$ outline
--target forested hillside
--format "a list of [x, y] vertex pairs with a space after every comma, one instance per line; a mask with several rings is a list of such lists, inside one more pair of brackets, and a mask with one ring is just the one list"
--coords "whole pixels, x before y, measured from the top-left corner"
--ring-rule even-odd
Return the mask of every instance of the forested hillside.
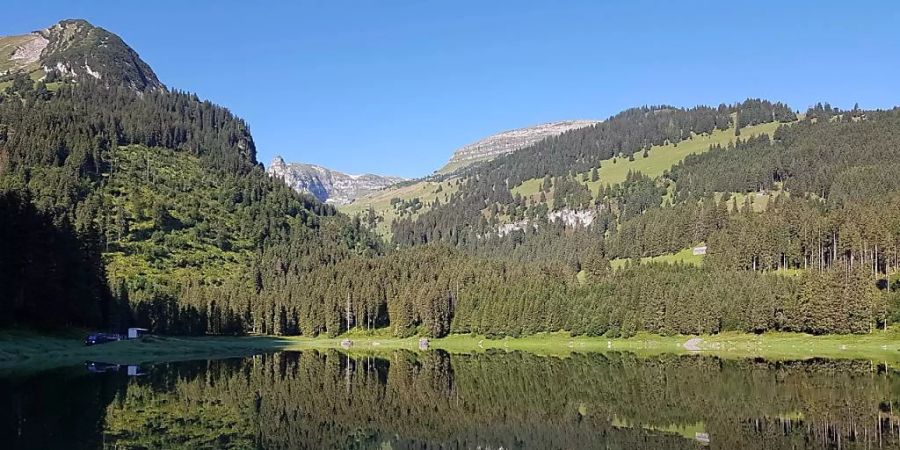
[[[661, 207], [669, 185], [664, 177], [651, 178], [642, 174], [628, 174], [624, 182], [610, 185], [599, 179], [599, 170], [606, 164], [617, 164], [617, 159], [632, 160], [649, 156], [650, 151], [667, 151], [657, 147], [666, 144], [674, 147], [686, 140], [708, 135], [732, 128], [738, 136], [742, 127], [767, 122], [789, 122], [797, 118], [784, 104], [755, 100], [749, 100], [737, 105], [683, 109], [669, 107], [637, 108], [625, 111], [595, 126], [572, 131], [540, 142], [533, 146], [499, 158], [474, 168], [460, 178], [461, 189], [444, 204], [437, 205], [415, 219], [394, 221], [393, 240], [399, 245], [417, 245], [437, 241], [466, 246], [478, 246], [485, 234], [497, 229], [498, 224], [530, 218], [535, 221], [545, 220], [549, 209], [591, 209], [597, 211], [597, 221], [601, 227], [642, 214], [651, 209]], [[536, 179], [541, 180], [538, 199], [524, 197], [515, 189], [524, 183]], [[598, 186], [596, 192], [589, 189], [590, 184]]]
[[[893, 175], [900, 152], [900, 111], [842, 111], [820, 104], [800, 116], [784, 104], [755, 99], [734, 104], [684, 109], [668, 106], [632, 108], [594, 125], [542, 140], [528, 147], [413, 186], [417, 199], [379, 198], [391, 214], [379, 217], [370, 209], [356, 209], [351, 218], [265, 174], [246, 123], [222, 107], [161, 85], [135, 86], [132, 69], [147, 65], [130, 60], [121, 76], [44, 78], [22, 71], [7, 74], [0, 105], [0, 325], [121, 328], [132, 323], [170, 334], [338, 334], [353, 328], [390, 328], [395, 335], [473, 333], [495, 336], [565, 331], [577, 334], [620, 336], [645, 331], [664, 334], [778, 330], [817, 333], [864, 333], [900, 320], [897, 276], [900, 253], [900, 186]], [[116, 61], [125, 47], [90, 47], [93, 37], [105, 34], [82, 30], [66, 48], [89, 52], [98, 61]], [[707, 248], [699, 266], [639, 264], [640, 259], [690, 253], [694, 246]], [[390, 227], [390, 246], [374, 233]]]
[[[713, 292], [720, 286], [749, 298], [763, 287], [777, 287], [745, 306], [729, 305], [720, 312], [775, 301], [759, 317], [763, 326], [739, 326], [719, 315], [713, 320], [725, 329], [791, 329], [813, 332], [861, 332], [888, 321], [898, 305], [896, 268], [900, 254], [900, 192], [890, 174], [900, 151], [896, 130], [900, 129], [900, 111], [839, 111], [827, 105], [815, 105], [800, 120], [783, 104], [751, 99], [738, 105], [687, 110], [653, 109], [631, 110], [592, 128], [573, 131], [475, 168], [457, 180], [461, 187], [445, 203], [436, 203], [417, 216], [393, 222], [394, 244], [413, 247], [441, 243], [480, 257], [545, 264], [560, 263], [595, 287], [614, 277], [621, 286], [634, 277], [641, 280], [629, 305], [637, 307], [661, 287], [665, 298], [683, 298], [653, 311], [635, 311], [633, 318], [669, 317], [691, 310], [692, 301], [683, 297], [686, 292]], [[686, 140], [721, 132], [731, 126], [735, 141], [692, 154], [657, 175], [630, 171], [622, 182], [604, 182], [598, 167], [648, 157], [648, 152], [671, 151]], [[643, 272], [607, 272], [608, 261], [674, 254], [701, 244], [707, 250], [702, 269], [672, 268], [685, 277], [676, 282], [666, 279], [666, 266]], [[723, 291], [701, 303], [691, 314], [698, 318], [729, 303]], [[828, 324], [812, 324], [819, 313], [845, 308], [860, 309]], [[773, 133], [741, 137], [752, 125], [783, 122]], [[746, 273], [761, 273], [772, 278], [751, 289], [741, 286]], [[801, 306], [806, 325], [785, 327], [784, 319]], [[542, 180], [531, 196], [523, 197], [516, 187], [531, 179]], [[688, 328], [665, 329], [645, 322], [632, 330], [691, 332]], [[623, 326], [628, 320], [621, 316], [600, 332]], [[628, 296], [618, 291], [605, 296], [606, 304]], [[853, 330], [837, 323], [849, 318]], [[784, 274], [799, 275], [782, 284]], [[613, 317], [593, 312], [588, 317]], [[670, 117], [658, 123], [661, 113]]]
[[[895, 132], [900, 126], [900, 111], [868, 112], [857, 110], [842, 112], [821, 105], [811, 109], [803, 120], [780, 127], [772, 134], [740, 139], [733, 144], [711, 146], [708, 151], [691, 155], [656, 177], [630, 172], [621, 183], [605, 184], [595, 168], [578, 167], [592, 152], [609, 159], [609, 149], [593, 151], [581, 145], [582, 154], [542, 151], [555, 144], [552, 139], [472, 171], [460, 180], [461, 187], [446, 203], [434, 206], [416, 218], [396, 221], [392, 230], [395, 243], [406, 246], [440, 242], [490, 255], [497, 246], [528, 247], [559, 234], [562, 241], [586, 232], [585, 240], [603, 243], [584, 246], [566, 261], [574, 268], [594, 258], [636, 258], [670, 253], [708, 241], [712, 258], [730, 268], [762, 269], [824, 267], [840, 261], [852, 266], [863, 260], [874, 272], [887, 273], [897, 266], [898, 246], [897, 185], [891, 174], [899, 148]], [[567, 231], [564, 237], [549, 224], [548, 213], [553, 210], [589, 211], [591, 222]], [[769, 118], [791, 119], [779, 104], [753, 101], [731, 107], [737, 121], [750, 120], [744, 107], [769, 104], [770, 108], [748, 124]], [[517, 174], [527, 170], [531, 179], [542, 164], [545, 172], [537, 194], [526, 199], [514, 191], [523, 178]], [[643, 148], [632, 140], [631, 147], [612, 155], [633, 155]], [[521, 225], [508, 232], [497, 232], [499, 224], [517, 222]], [[559, 138], [577, 142], [591, 141], [587, 137], [564, 135]], [[765, 208], [753, 204], [756, 198], [766, 200]], [[564, 149], [576, 148], [579, 144], [567, 144]], [[587, 187], [592, 184], [598, 186], [595, 193]], [[550, 168], [557, 165], [570, 171]]]
[[[185, 93], [160, 89], [140, 91], [124, 78], [121, 84], [87, 78], [64, 82], [52, 89], [20, 72], [0, 97], [0, 188], [3, 192], [2, 265], [14, 268], [5, 272], [2, 323], [118, 327], [134, 323], [163, 332], [192, 333], [215, 332], [238, 333], [266, 329], [270, 311], [261, 301], [270, 287], [260, 282], [265, 275], [291, 266], [309, 269], [378, 250], [379, 244], [362, 228], [334, 210], [267, 177], [255, 158], [255, 146], [245, 123], [225, 109]], [[279, 254], [280, 261], [265, 260], [268, 254]], [[216, 297], [203, 296], [216, 288]]]

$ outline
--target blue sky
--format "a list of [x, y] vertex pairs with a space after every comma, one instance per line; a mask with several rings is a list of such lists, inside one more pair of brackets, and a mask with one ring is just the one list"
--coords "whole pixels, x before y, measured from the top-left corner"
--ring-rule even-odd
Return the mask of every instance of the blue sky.
[[413, 177], [427, 174], [443, 165], [455, 148], [495, 132], [554, 120], [604, 118], [631, 106], [662, 103], [686, 106], [737, 101], [752, 96], [784, 101], [801, 111], [819, 100], [843, 107], [885, 108], [900, 104], [900, 7], [894, 2], [817, 2], [521, 1], [319, 1], [273, 2], [179, 0], [146, 2], [45, 0], [40, 2], [5, 0], [0, 34], [18, 34], [48, 26], [63, 18], [84, 18], [122, 36], [154, 69], [166, 85], [190, 91], [227, 107], [248, 121], [257, 143], [259, 160], [267, 164], [276, 153], [289, 160], [316, 163], [354, 174], [365, 171]]

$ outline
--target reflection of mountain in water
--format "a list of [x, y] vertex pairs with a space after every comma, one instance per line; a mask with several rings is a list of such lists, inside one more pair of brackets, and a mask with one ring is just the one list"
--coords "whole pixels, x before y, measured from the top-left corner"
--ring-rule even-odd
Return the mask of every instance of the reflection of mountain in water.
[[[643, 359], [627, 354], [577, 354], [563, 359], [516, 353], [498, 353], [452, 356], [440, 351], [418, 353], [398, 352], [382, 357], [351, 357], [343, 353], [307, 351], [226, 360], [154, 365], [144, 377], [130, 378], [120, 372], [96, 374], [71, 370], [0, 379], [1, 438], [19, 448], [96, 448], [100, 444], [130, 448], [478, 448], [696, 448], [705, 444], [713, 448], [837, 448], [838, 438], [843, 448], [899, 447], [900, 420], [892, 412], [900, 397], [895, 371], [864, 362], [842, 361], [769, 362], [755, 361], [727, 361], [701, 356], [665, 356]], [[70, 417], [73, 409], [79, 410], [78, 418]]]

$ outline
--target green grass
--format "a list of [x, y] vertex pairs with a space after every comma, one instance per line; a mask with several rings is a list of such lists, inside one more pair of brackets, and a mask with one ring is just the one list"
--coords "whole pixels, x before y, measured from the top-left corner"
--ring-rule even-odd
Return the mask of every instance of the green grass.
[[[455, 180], [442, 182], [422, 181], [396, 187], [390, 187], [370, 194], [359, 199], [348, 205], [337, 206], [340, 211], [351, 216], [360, 214], [364, 217], [367, 210], [371, 207], [377, 216], [383, 219], [377, 225], [375, 231], [383, 237], [390, 238], [391, 223], [400, 217], [397, 210], [390, 203], [393, 198], [399, 198], [408, 201], [418, 197], [422, 203], [428, 204], [438, 199], [444, 204], [458, 188]], [[422, 208], [419, 212], [428, 210], [428, 206]], [[416, 217], [419, 213], [414, 213], [411, 217]], [[441, 192], [436, 192], [440, 186]]]
[[[534, 200], [538, 200], [540, 191], [543, 184], [543, 178], [536, 178], [534, 179], [527, 180], [515, 187], [511, 191], [512, 195], [518, 194], [526, 198], [530, 198]], [[545, 195], [548, 205], [552, 206], [552, 194]], [[592, 196], [596, 194], [596, 192], [592, 192]]]
[[[693, 248], [687, 248], [679, 251], [679, 252], [640, 258], [640, 264], [654, 263], [683, 264], [697, 266], [701, 266], [706, 255], [693, 255]], [[778, 270], [774, 270], [769, 273], [790, 277], [799, 276], [806, 272], [801, 268], [786, 268]], [[628, 264], [630, 260], [626, 258], [617, 258], [610, 261], [610, 265], [612, 269], [619, 269], [623, 268]], [[583, 282], [584, 278], [579, 278], [579, 281]]]
[[[140, 284], [144, 280], [184, 280], [195, 279], [200, 275], [206, 280], [218, 282], [235, 278], [242, 274], [253, 245], [239, 230], [237, 212], [227, 210], [219, 199], [222, 194], [221, 180], [213, 173], [203, 168], [199, 159], [185, 153], [158, 148], [150, 149], [139, 145], [118, 148], [115, 154], [115, 169], [102, 190], [104, 202], [113, 211], [121, 207], [128, 222], [128, 231], [121, 241], [117, 239], [104, 254], [108, 273], [112, 279], [123, 278]], [[155, 204], [164, 204], [169, 213], [180, 225], [164, 234], [153, 234], [157, 227], [152, 217]], [[217, 246], [217, 234], [228, 243], [228, 247]]]
[[449, 174], [457, 170], [471, 165], [480, 162], [490, 160], [494, 158], [494, 156], [488, 156], [464, 161], [453, 161], [449, 162], [435, 172], [438, 174]]
[[22, 330], [7, 330], [0, 333], [0, 370], [37, 370], [77, 364], [90, 360], [119, 364], [138, 364], [197, 359], [222, 358], [232, 356], [242, 356], [277, 350], [287, 347], [290, 342], [284, 338], [272, 337], [165, 337], [147, 336], [137, 340], [116, 342], [88, 347], [83, 345], [83, 339], [89, 332], [82, 330], [74, 330], [63, 333], [43, 334]]
[[[640, 263], [667, 263], [671, 264], [680, 263], [697, 266], [702, 265], [704, 255], [693, 255], [693, 248], [685, 248], [676, 253], [672, 253], [649, 257], [644, 257], [640, 259]], [[618, 258], [610, 261], [611, 267], [614, 269], [618, 269], [624, 267], [627, 263], [629, 259]]]
[[[81, 340], [86, 333], [71, 332], [63, 335], [44, 335], [23, 331], [0, 331], [0, 370], [15, 371], [30, 371], [77, 364], [87, 360], [124, 364], [137, 364], [199, 359], [209, 359], [248, 355], [272, 351], [318, 349], [341, 349], [343, 339], [351, 339], [353, 343], [348, 354], [374, 354], [401, 349], [418, 351], [419, 337], [397, 338], [390, 335], [388, 330], [380, 329], [373, 332], [356, 331], [337, 337], [146, 337], [136, 340], [84, 347]], [[837, 335], [815, 336], [800, 333], [772, 332], [759, 335], [735, 332], [700, 337], [699, 353], [727, 358], [746, 358], [761, 357], [772, 360], [795, 360], [813, 358], [848, 359], [864, 359], [888, 363], [900, 368], [900, 325], [885, 330], [879, 330], [863, 335]], [[430, 347], [458, 354], [467, 354], [491, 350], [522, 351], [540, 355], [565, 356], [575, 352], [597, 352], [624, 351], [646, 356], [662, 354], [689, 354], [684, 345], [692, 336], [663, 336], [641, 333], [629, 338], [573, 337], [565, 332], [537, 333], [527, 337], [491, 339], [473, 335], [452, 335], [439, 339], [430, 339]]]
[[29, 41], [36, 38], [31, 35], [20, 35], [18, 36], [10, 36], [0, 37], [0, 74], [8, 70], [21, 68], [30, 71], [39, 68], [39, 64], [35, 62], [24, 66], [21, 61], [10, 59], [15, 52], [16, 48]]
[[[639, 425], [644, 429], [652, 431], [656, 431], [678, 435], [692, 440], [697, 438], [698, 434], [706, 433], [706, 428], [704, 422], [696, 422], [698, 423], [681, 426], [679, 425], [656, 426], [645, 424]], [[611, 425], [618, 428], [632, 428], [638, 424], [622, 419], [616, 416], [612, 420]]]
[[[767, 208], [769, 203], [774, 200], [780, 194], [789, 195], [789, 192], [777, 190], [769, 192], [759, 193], [755, 192], [747, 193], [732, 192], [728, 201], [728, 207], [731, 209], [735, 200], [738, 208], [743, 207], [745, 201], [749, 196], [751, 204], [751, 209], [755, 212], [764, 212]], [[714, 194], [715, 201], [719, 202], [724, 194], [719, 192]]]
[[[718, 130], [706, 135], [695, 135], [690, 139], [674, 144], [652, 146], [646, 158], [640, 153], [635, 154], [635, 160], [630, 162], [625, 158], [617, 157], [601, 161], [601, 166], [598, 171], [599, 179], [595, 182], [588, 181], [584, 183], [595, 196], [601, 184], [610, 185], [624, 182], [629, 171], [642, 173], [650, 177], [658, 177], [689, 155], [705, 153], [713, 145], [726, 145], [735, 141], [734, 128], [722, 131]], [[773, 122], [742, 128], [740, 138], [745, 139], [763, 134], [772, 135], [781, 123]], [[524, 197], [536, 196], [539, 192], [542, 182], [541, 178], [527, 180], [511, 190], [513, 194], [519, 193]], [[581, 180], [583, 174], [576, 174], [576, 180]]]
[[[900, 327], [895, 326], [885, 331], [880, 330], [864, 335], [838, 335], [816, 336], [800, 333], [772, 332], [758, 335], [734, 332], [728, 332], [710, 336], [701, 336], [700, 353], [732, 358], [761, 357], [780, 360], [803, 359], [816, 357], [839, 359], [867, 359], [900, 364]], [[668, 353], [683, 354], [691, 353], [682, 345], [693, 336], [663, 336], [641, 333], [631, 338], [611, 339], [600, 337], [572, 337], [566, 332], [541, 333], [525, 337], [494, 339], [471, 335], [453, 335], [443, 338], [430, 340], [430, 346], [454, 353], [469, 353], [497, 349], [511, 351], [525, 351], [538, 354], [563, 356], [575, 352], [591, 352], [624, 351], [647, 355]], [[355, 334], [333, 338], [286, 337], [289, 344], [288, 349], [323, 348], [340, 348], [343, 338], [354, 340], [350, 352], [368, 353], [399, 349], [417, 350], [419, 337], [395, 338], [383, 331], [371, 335]]]
[[[648, 157], [644, 158], [641, 153], [635, 154], [635, 161], [629, 162], [627, 158], [616, 158], [615, 165], [612, 158], [601, 162], [598, 181], [586, 183], [592, 192], [596, 192], [601, 183], [610, 185], [624, 182], [629, 171], [642, 173], [651, 177], [659, 176], [689, 155], [705, 153], [713, 145], [726, 145], [735, 141], [734, 128], [722, 131], [714, 131], [708, 135], [694, 136], [690, 139], [677, 143], [651, 147]], [[745, 139], [763, 134], [771, 135], [782, 124], [773, 122], [742, 128], [740, 138]]]

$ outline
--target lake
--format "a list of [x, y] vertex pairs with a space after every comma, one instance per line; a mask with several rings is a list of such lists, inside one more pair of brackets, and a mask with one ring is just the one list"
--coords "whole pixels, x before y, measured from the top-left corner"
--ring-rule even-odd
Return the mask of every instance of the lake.
[[900, 377], [894, 368], [868, 361], [834, 360], [783, 361], [729, 360], [697, 355], [641, 357], [626, 353], [583, 353], [562, 358], [503, 351], [457, 356], [438, 350], [422, 352], [399, 351], [377, 355], [308, 350], [257, 355], [253, 357], [126, 367], [94, 363], [34, 373], [5, 373], [0, 376], [0, 444], [3, 448], [42, 449], [118, 448], [431, 449], [532, 449], [853, 449], [900, 448]]

